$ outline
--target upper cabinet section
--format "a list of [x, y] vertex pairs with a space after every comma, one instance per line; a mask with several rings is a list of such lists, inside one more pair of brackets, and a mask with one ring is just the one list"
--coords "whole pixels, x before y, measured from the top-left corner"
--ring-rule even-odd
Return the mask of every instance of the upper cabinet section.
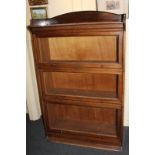
[[[60, 65], [64, 67], [63, 63], [73, 65], [73, 63], [77, 63], [83, 65], [87, 65], [88, 68], [92, 67], [96, 68], [97, 63], [101, 63], [97, 67], [107, 67], [120, 68], [122, 67], [123, 45], [123, 38], [125, 26], [125, 15], [119, 15], [105, 12], [89, 11], [83, 11], [81, 12], [74, 12], [61, 15], [50, 19], [46, 19], [32, 20], [31, 25], [27, 28], [29, 28], [33, 36], [34, 53], [36, 56], [37, 63], [51, 64], [55, 63]], [[72, 64], [69, 62], [73, 62]]]

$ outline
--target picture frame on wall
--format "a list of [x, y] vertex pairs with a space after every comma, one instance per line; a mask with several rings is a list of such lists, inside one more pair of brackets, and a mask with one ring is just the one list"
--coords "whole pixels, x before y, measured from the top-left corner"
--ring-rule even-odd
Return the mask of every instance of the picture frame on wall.
[[96, 0], [97, 2], [97, 11], [103, 11], [119, 14], [126, 14], [127, 19], [129, 16], [129, 0]]
[[32, 19], [43, 19], [48, 18], [47, 13], [47, 7], [33, 7], [35, 8], [31, 8], [31, 15]]
[[118, 0], [107, 0], [106, 3], [106, 10], [116, 10], [120, 9], [120, 1]]
[[28, 0], [29, 2], [30, 7], [31, 6], [36, 5], [43, 5], [48, 4], [48, 0]]

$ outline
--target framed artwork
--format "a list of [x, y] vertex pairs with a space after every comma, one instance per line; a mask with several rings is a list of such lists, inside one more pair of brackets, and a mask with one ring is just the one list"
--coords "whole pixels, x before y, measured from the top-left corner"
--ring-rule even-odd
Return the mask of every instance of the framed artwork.
[[106, 3], [106, 10], [116, 10], [120, 9], [120, 1], [118, 0], [107, 0]]
[[29, 0], [29, 4], [30, 6], [37, 5], [41, 5], [48, 4], [48, 0]]
[[34, 7], [36, 8], [31, 8], [31, 15], [32, 19], [42, 19], [47, 18], [47, 7]]
[[129, 0], [97, 0], [97, 10], [99, 11], [103, 11], [119, 14], [126, 14], [126, 15], [128, 19], [129, 13]]

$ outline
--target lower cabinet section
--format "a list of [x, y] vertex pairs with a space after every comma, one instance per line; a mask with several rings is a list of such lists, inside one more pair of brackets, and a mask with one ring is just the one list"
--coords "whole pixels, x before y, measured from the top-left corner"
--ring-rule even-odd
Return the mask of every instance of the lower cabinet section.
[[60, 142], [68, 143], [85, 146], [89, 147], [90, 146], [94, 146], [98, 148], [116, 149], [116, 150], [120, 149], [121, 143], [121, 139], [119, 131], [121, 126], [120, 115], [121, 110], [112, 108], [102, 108], [87, 106], [71, 105], [55, 103], [47, 103], [46, 106], [48, 126], [48, 137], [52, 140]]

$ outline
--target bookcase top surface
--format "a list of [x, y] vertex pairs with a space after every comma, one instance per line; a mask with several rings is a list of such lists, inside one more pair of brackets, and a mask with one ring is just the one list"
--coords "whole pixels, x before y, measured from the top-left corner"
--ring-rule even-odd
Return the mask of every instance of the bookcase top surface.
[[60, 15], [52, 18], [42, 19], [32, 19], [29, 27], [44, 27], [49, 26], [64, 25], [81, 24], [88, 23], [109, 22], [124, 22], [125, 20], [125, 14], [117, 14], [105, 12], [93, 11], [81, 11], [79, 12], [72, 12]]

